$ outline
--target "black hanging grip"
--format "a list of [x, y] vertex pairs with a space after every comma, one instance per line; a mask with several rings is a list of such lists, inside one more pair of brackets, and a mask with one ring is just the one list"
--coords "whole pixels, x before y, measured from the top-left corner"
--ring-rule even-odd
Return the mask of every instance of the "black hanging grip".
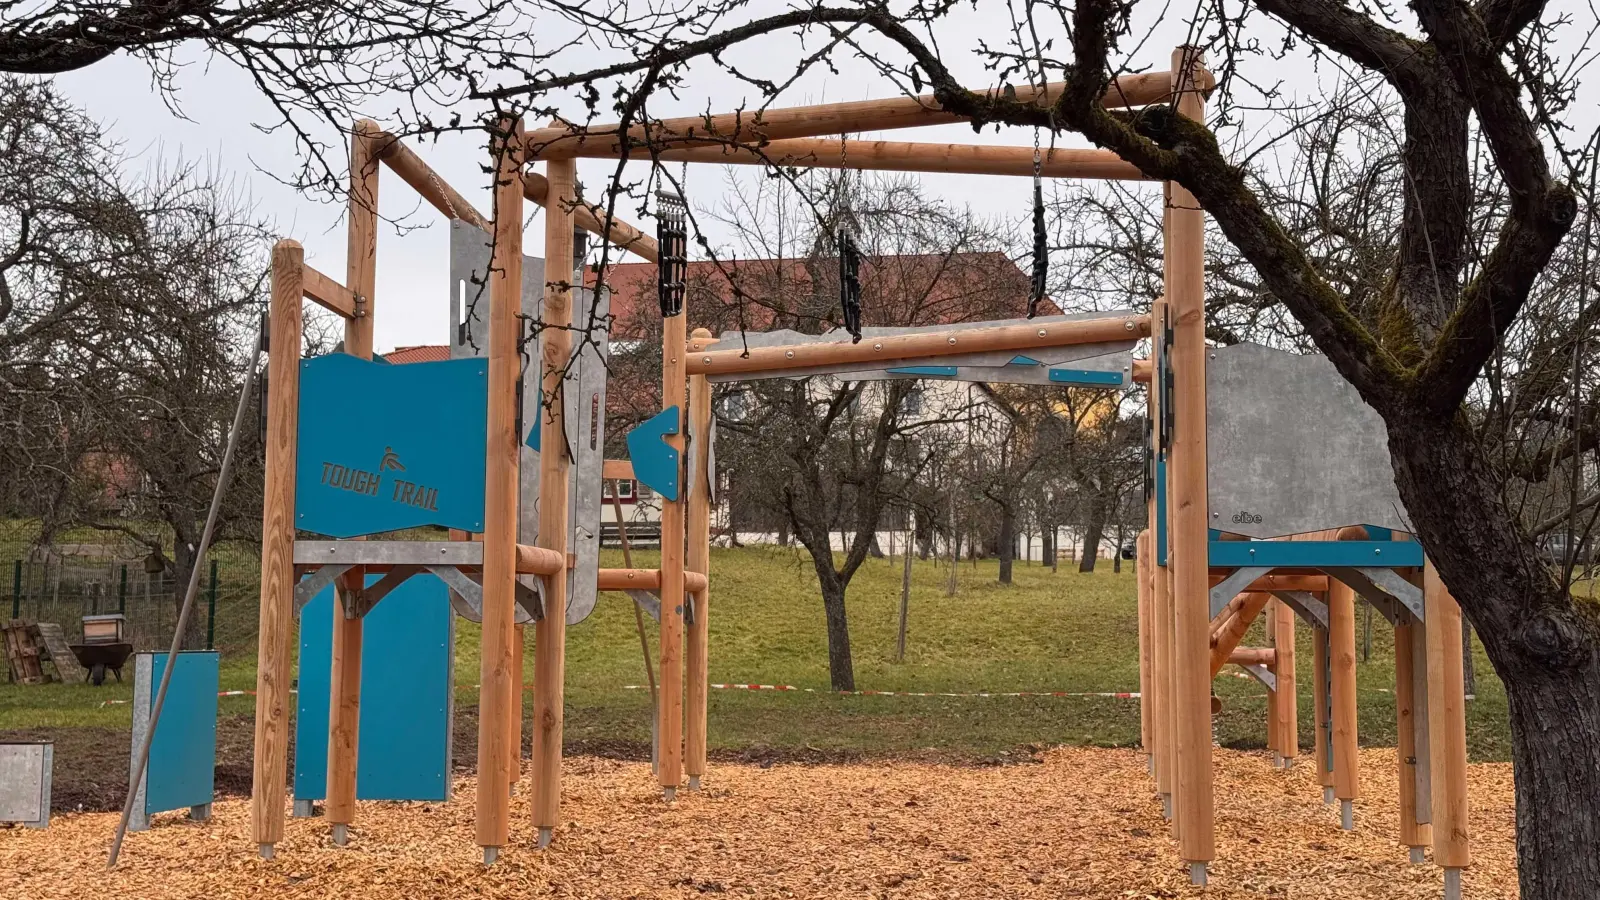
[[861, 255], [853, 237], [847, 229], [840, 227], [836, 239], [839, 262], [840, 288], [840, 300], [845, 329], [852, 335], [852, 343], [859, 343], [862, 337], [860, 272]]
[[1048, 249], [1044, 207], [1042, 199], [1042, 188], [1039, 180], [1036, 176], [1033, 188], [1033, 254], [1032, 275], [1027, 317], [1031, 319], [1037, 316], [1039, 304], [1046, 294], [1048, 269]]
[[666, 319], [681, 314], [685, 297], [687, 261], [687, 207], [684, 198], [676, 194], [662, 191], [657, 193], [658, 285], [658, 295], [662, 316]]

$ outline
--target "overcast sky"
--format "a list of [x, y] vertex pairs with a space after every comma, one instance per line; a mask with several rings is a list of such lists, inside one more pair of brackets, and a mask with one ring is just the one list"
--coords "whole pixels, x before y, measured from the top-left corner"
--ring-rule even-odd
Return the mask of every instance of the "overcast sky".
[[[299, 194], [276, 179], [292, 177], [300, 167], [290, 135], [262, 131], [277, 115], [238, 68], [225, 61], [195, 60], [177, 79], [182, 118], [170, 111], [143, 65], [120, 55], [57, 79], [65, 94], [84, 107], [139, 162], [184, 158], [233, 175], [255, 200], [261, 215], [274, 221], [281, 234], [303, 242], [309, 263], [342, 279], [346, 242], [341, 207]], [[445, 342], [448, 328], [448, 227], [397, 177], [382, 180], [379, 207], [385, 217], [402, 220], [408, 228], [384, 227], [378, 243], [376, 341], [379, 351], [410, 344]], [[981, 13], [964, 7], [937, 30], [944, 59], [968, 85], [986, 85], [993, 79], [974, 50], [980, 38], [1000, 45], [1009, 30], [1003, 2], [985, 2]], [[985, 215], [1021, 217], [1027, 213], [1031, 189], [1025, 178], [923, 175], [926, 190]], [[838, 75], [820, 68], [791, 88], [772, 107], [896, 96], [895, 87], [858, 60], [841, 60]], [[458, 136], [417, 148], [430, 165], [486, 213], [491, 207], [483, 166], [488, 156], [475, 139]], [[675, 102], [663, 97], [652, 104], [652, 113], [664, 116], [718, 112], [762, 103], [757, 92], [704, 65]], [[1182, 16], [1171, 15], [1134, 30], [1151, 35], [1132, 59], [1140, 68], [1166, 68], [1171, 48], [1185, 40], [1189, 26]], [[763, 39], [739, 50], [732, 59], [764, 76], [782, 77], [799, 48], [793, 37]], [[966, 125], [895, 131], [894, 139], [1031, 145], [1032, 133], [1020, 128], [976, 134]], [[1314, 81], [1338, 74], [1314, 70], [1306, 61], [1292, 59], [1279, 63], [1257, 62], [1256, 80], [1287, 79], [1292, 93], [1313, 93]], [[714, 206], [725, 185], [725, 167], [696, 165], [689, 171], [689, 200], [699, 208]], [[580, 159], [579, 180], [602, 185], [615, 163]], [[614, 56], [579, 45], [568, 60], [574, 68], [613, 60]], [[543, 223], [536, 213], [529, 230], [529, 253], [536, 256]], [[654, 226], [626, 204], [621, 214], [653, 234]], [[563, 105], [563, 113], [580, 120], [585, 113], [573, 94]], [[1153, 18], [1163, 9], [1158, 5], [1140, 4], [1140, 11]], [[759, 169], [739, 166], [740, 177], [758, 177]], [[1082, 140], [1062, 138], [1061, 145], [1084, 146]], [[480, 110], [463, 109], [463, 118], [474, 118]], [[1154, 203], [1160, 194], [1153, 186], [1147, 189]]]

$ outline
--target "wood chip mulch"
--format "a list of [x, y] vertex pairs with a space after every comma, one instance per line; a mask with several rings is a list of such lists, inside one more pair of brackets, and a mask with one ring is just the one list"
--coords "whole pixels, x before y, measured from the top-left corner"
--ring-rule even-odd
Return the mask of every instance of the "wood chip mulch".
[[[219, 801], [212, 822], [191, 824], [179, 813], [158, 817], [152, 831], [130, 835], [116, 872], [105, 872], [105, 854], [118, 818], [113, 814], [58, 815], [46, 832], [0, 829], [0, 897], [33, 898], [405, 898], [676, 898], [704, 896], [930, 898], [1276, 898], [1280, 900], [1399, 900], [1441, 896], [1442, 871], [1430, 864], [1412, 867], [1397, 842], [1394, 751], [1364, 750], [1356, 832], [1339, 831], [1336, 807], [1324, 806], [1309, 763], [1276, 773], [1262, 754], [1217, 750], [1217, 855], [1208, 889], [1191, 888], [1154, 800], [1143, 757], [1131, 751], [1066, 748], [1041, 753], [1038, 765], [979, 768], [895, 762], [816, 766], [715, 766], [704, 790], [665, 807], [646, 765], [585, 757], [566, 761], [564, 825], [548, 851], [532, 850], [527, 790], [513, 801], [513, 845], [487, 870], [474, 843], [472, 779], [460, 779], [450, 804], [363, 803], [347, 849], [333, 848], [323, 819], [290, 819], [275, 862], [258, 861], [250, 836], [248, 801]], [[1466, 872], [1465, 896], [1477, 900], [1516, 897], [1512, 778], [1508, 765], [1472, 766], [1474, 866]]]

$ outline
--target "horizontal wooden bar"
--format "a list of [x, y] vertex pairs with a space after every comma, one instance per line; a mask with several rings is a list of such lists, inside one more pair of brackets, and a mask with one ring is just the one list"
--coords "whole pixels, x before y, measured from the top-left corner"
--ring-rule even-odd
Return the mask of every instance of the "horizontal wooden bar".
[[608, 480], [633, 480], [635, 476], [631, 460], [607, 459], [603, 461], [602, 478]]
[[[915, 96], [683, 117], [634, 126], [626, 132], [626, 149], [617, 123], [586, 127], [560, 125], [529, 132], [524, 140], [529, 160], [576, 157], [614, 158], [626, 152], [647, 159], [646, 146], [687, 145], [734, 142], [751, 143], [953, 123], [966, 120], [962, 115], [944, 110], [932, 94]], [[1119, 76], [1103, 95], [1102, 102], [1108, 108], [1140, 107], [1171, 98], [1171, 74], [1165, 71]], [[1015, 86], [1016, 99], [1046, 107], [1062, 92], [1065, 83], [1053, 83], [1043, 87]], [[999, 93], [1000, 88], [990, 88], [989, 96]]]
[[[723, 144], [665, 149], [658, 154], [662, 160], [713, 164], [770, 165], [785, 167], [876, 170], [1014, 176], [1034, 175], [1034, 150], [1026, 147], [941, 143], [810, 139], [775, 140], [764, 144]], [[1123, 180], [1147, 180], [1140, 170], [1111, 151], [1092, 149], [1042, 149], [1039, 173], [1042, 177]]]
[[[573, 214], [575, 224], [587, 231], [600, 236], [611, 243], [650, 262], [659, 262], [659, 253], [656, 239], [646, 234], [634, 226], [620, 219], [612, 219], [609, 227], [605, 224], [607, 216], [604, 207], [594, 204], [581, 203], [575, 207]], [[542, 206], [547, 205], [549, 185], [545, 177], [536, 173], [529, 172], [524, 174], [524, 197]]]
[[347, 288], [330, 277], [309, 265], [304, 265], [302, 289], [305, 296], [324, 308], [337, 314], [346, 319], [353, 319], [365, 314], [364, 310], [358, 311], [355, 295]]
[[[660, 569], [627, 569], [599, 568], [598, 573], [598, 589], [606, 591], [639, 590], [659, 591], [660, 587]], [[707, 579], [705, 574], [685, 571], [684, 576], [685, 590], [691, 593], [698, 593], [706, 589]]]
[[1242, 665], [1261, 665], [1270, 667], [1276, 664], [1276, 650], [1272, 648], [1260, 648], [1236, 647], [1229, 654], [1228, 663]]
[[691, 375], [718, 375], [763, 373], [824, 366], [852, 364], [882, 360], [888, 365], [898, 360], [990, 351], [1005, 351], [1129, 340], [1149, 335], [1149, 317], [1140, 315], [1036, 324], [1005, 325], [957, 331], [934, 331], [866, 339], [858, 343], [839, 341], [742, 349], [706, 350], [717, 342], [710, 338], [692, 338], [688, 343], [687, 372]]
[[[462, 195], [446, 182], [413, 151], [394, 135], [379, 131], [378, 158], [395, 172], [425, 200], [448, 218], [460, 220], [486, 231], [492, 230], [489, 220], [473, 207]], [[377, 130], [377, 125], [373, 122], [370, 127]]]
[[566, 554], [551, 549], [518, 543], [515, 550], [516, 558], [516, 573], [523, 574], [554, 575], [562, 572], [566, 567]]
[[1151, 360], [1147, 359], [1134, 359], [1132, 366], [1132, 380], [1137, 383], [1150, 383], [1153, 377], [1153, 364]]

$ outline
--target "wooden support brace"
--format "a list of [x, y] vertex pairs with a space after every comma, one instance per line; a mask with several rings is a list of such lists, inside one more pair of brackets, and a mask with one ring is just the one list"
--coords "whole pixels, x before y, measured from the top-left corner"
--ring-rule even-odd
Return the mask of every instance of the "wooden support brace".
[[[1009, 146], [800, 138], [757, 144], [724, 143], [695, 147], [671, 147], [658, 154], [663, 161], [748, 165], [768, 165], [787, 168], [834, 168], [1031, 177], [1035, 171], [1033, 148]], [[1039, 153], [1038, 173], [1044, 178], [1124, 180], [1148, 180], [1137, 167], [1106, 150], [1047, 148]]]
[[[694, 439], [691, 445], [689, 492], [686, 516], [685, 591], [694, 593], [694, 614], [686, 635], [685, 769], [691, 786], [697, 786], [707, 767], [707, 712], [709, 689], [709, 591], [704, 584], [696, 591], [690, 584], [690, 575], [698, 575], [702, 582], [708, 581], [709, 569], [711, 486], [716, 473], [711, 470], [710, 435], [712, 427], [711, 386], [704, 375], [689, 378], [689, 411]], [[709, 332], [697, 329], [696, 336], [709, 336]]]
[[1152, 641], [1153, 593], [1152, 573], [1153, 565], [1152, 535], [1149, 529], [1144, 529], [1136, 539], [1136, 561], [1140, 702], [1141, 750], [1153, 759], [1152, 659], [1153, 653]]
[[1356, 636], [1355, 596], [1352, 589], [1335, 580], [1329, 587], [1329, 652], [1330, 678], [1329, 689], [1332, 705], [1331, 727], [1335, 796], [1342, 801], [1353, 801], [1359, 798], [1359, 771], [1356, 660]]
[[1296, 657], [1296, 612], [1287, 604], [1276, 600], [1271, 604], [1275, 618], [1274, 641], [1274, 658], [1270, 664], [1277, 681], [1276, 725], [1278, 730], [1277, 750], [1285, 761], [1295, 760], [1299, 754], [1298, 711]]
[[1424, 567], [1425, 620], [1427, 665], [1429, 738], [1432, 793], [1431, 811], [1435, 863], [1448, 870], [1464, 868], [1471, 865], [1468, 796], [1468, 763], [1466, 739], [1462, 626], [1461, 610], [1429, 560]]
[[348, 320], [352, 320], [367, 315], [365, 298], [360, 298], [350, 289], [307, 264], [304, 268], [303, 293], [305, 297]]

